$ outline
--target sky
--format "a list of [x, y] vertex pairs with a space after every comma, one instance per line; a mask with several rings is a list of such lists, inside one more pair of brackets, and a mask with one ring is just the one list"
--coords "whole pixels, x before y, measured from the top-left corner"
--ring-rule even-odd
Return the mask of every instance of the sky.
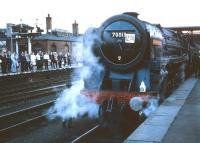
[[62, 29], [72, 31], [72, 23], [76, 20], [79, 25], [79, 29], [80, 33], [84, 33], [87, 28], [92, 27], [98, 27], [108, 18], [114, 15], [120, 14], [124, 12], [129, 12], [133, 11], [139, 13], [139, 18], [145, 21], [152, 23], [160, 24], [165, 27], [178, 26], [200, 26], [200, 4], [199, 0], [1, 0], [0, 17], [0, 28], [5, 28], [7, 23], [12, 23], [16, 24], [23, 23], [33, 26], [38, 25], [44, 29], [46, 28], [45, 19], [49, 13], [52, 18], [52, 28]]

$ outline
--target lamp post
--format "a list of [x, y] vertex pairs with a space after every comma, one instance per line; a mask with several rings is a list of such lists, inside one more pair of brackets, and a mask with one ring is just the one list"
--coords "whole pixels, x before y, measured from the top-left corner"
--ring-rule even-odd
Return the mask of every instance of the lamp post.
[[31, 36], [29, 34], [27, 38], [28, 38], [28, 54], [31, 54], [32, 49], [31, 40]]
[[11, 35], [11, 50], [10, 48], [11, 52], [15, 51], [13, 49], [13, 35]]
[[10, 41], [10, 51], [14, 52], [13, 51], [13, 36], [12, 38], [13, 34], [12, 29], [13, 24], [11, 23], [7, 23], [7, 27], [6, 32], [7, 37]]

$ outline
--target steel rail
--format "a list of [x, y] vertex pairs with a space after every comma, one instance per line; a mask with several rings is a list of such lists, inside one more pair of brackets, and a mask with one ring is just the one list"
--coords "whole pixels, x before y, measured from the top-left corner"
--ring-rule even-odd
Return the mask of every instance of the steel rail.
[[[27, 111], [35, 109], [40, 108], [49, 104], [53, 103], [55, 100], [51, 100], [53, 101], [48, 101], [48, 102], [37, 105], [27, 108], [14, 112], [10, 113], [0, 116], [0, 120], [2, 120], [10, 117], [11, 116], [17, 116], [15, 115], [25, 112], [29, 112]], [[35, 120], [40, 118], [44, 118], [47, 114], [44, 114], [30, 119], [28, 119], [22, 122], [17, 123], [8, 127], [1, 129], [0, 128], [0, 133], [4, 132], [16, 127], [23, 125]]]
[[96, 125], [96, 126], [86, 132], [72, 141], [70, 142], [73, 143], [74, 143], [78, 141], [82, 138], [86, 136], [92, 132], [100, 126], [101, 125]]

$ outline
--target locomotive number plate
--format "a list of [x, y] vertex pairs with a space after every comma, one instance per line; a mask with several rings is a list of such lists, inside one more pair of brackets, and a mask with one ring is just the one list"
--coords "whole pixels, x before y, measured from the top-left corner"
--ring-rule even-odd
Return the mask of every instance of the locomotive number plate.
[[121, 32], [113, 32], [111, 34], [113, 39], [114, 38], [124, 38], [125, 43], [135, 43], [135, 34], [131, 33]]
[[135, 43], [135, 34], [125, 34], [125, 43]]

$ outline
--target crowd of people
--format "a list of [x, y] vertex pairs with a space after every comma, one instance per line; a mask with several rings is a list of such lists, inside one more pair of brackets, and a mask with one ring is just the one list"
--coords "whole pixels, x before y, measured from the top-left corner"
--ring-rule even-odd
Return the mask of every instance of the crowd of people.
[[71, 66], [71, 58], [69, 53], [65, 53], [65, 54], [61, 52], [60, 53], [54, 52], [47, 53], [49, 52], [44, 53], [41, 51], [40, 51], [36, 53], [32, 52], [33, 53], [29, 54], [26, 52], [28, 51], [22, 52], [18, 55], [14, 52], [6, 51], [8, 52], [2, 51], [0, 54], [0, 59], [1, 71], [3, 74], [8, 73], [24, 72], [29, 71], [44, 70], [42, 69], [48, 70], [49, 68], [53, 69], [65, 67], [66, 65]]

